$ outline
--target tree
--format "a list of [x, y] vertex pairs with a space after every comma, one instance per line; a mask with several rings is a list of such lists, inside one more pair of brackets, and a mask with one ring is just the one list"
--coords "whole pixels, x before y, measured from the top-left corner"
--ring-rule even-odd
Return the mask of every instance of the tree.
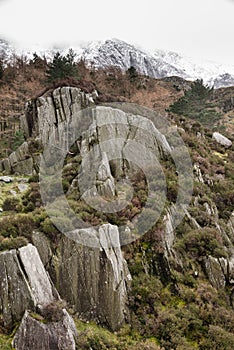
[[24, 134], [22, 130], [17, 130], [15, 133], [13, 141], [12, 149], [15, 150], [22, 144], [25, 140]]
[[4, 66], [3, 61], [4, 60], [0, 59], [0, 81], [3, 77], [4, 71]]
[[183, 97], [182, 97], [172, 105], [170, 107], [170, 111], [177, 114], [181, 114], [190, 117], [190, 113], [198, 112], [199, 111], [203, 108], [213, 89], [208, 87], [203, 84], [203, 79], [199, 79], [194, 82], [193, 82], [190, 90], [185, 91], [185, 93]]
[[76, 55], [72, 49], [71, 48], [66, 56], [61, 55], [58, 51], [54, 56], [52, 61], [48, 65], [47, 71], [46, 73], [48, 82], [54, 82], [61, 79], [65, 79], [71, 77], [78, 78], [77, 66], [74, 60]]
[[220, 115], [216, 111], [214, 107], [209, 100], [212, 94], [213, 90], [214, 89], [204, 84], [202, 79], [198, 79], [192, 83], [190, 90], [185, 91], [184, 96], [177, 100], [174, 104], [170, 106], [169, 111], [174, 113], [180, 115], [196, 120], [202, 123], [208, 127], [213, 127], [215, 123], [220, 119]]
[[30, 64], [37, 68], [44, 68], [46, 65], [46, 59], [44, 56], [43, 58], [39, 56], [36, 52], [33, 53], [33, 57], [30, 61]]
[[135, 81], [135, 80], [138, 76], [138, 75], [137, 71], [135, 67], [131, 66], [127, 71], [128, 77], [129, 75], [129, 80], [131, 81]]

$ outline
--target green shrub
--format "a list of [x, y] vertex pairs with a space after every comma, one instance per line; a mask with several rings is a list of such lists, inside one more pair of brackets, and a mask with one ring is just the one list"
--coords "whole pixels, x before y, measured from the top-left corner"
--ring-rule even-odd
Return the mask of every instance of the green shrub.
[[234, 334], [226, 331], [220, 327], [211, 325], [210, 324], [207, 338], [202, 341], [200, 345], [200, 349], [203, 350], [233, 350], [234, 340]]
[[22, 210], [22, 206], [19, 199], [15, 197], [9, 197], [4, 200], [3, 205], [2, 207], [4, 211], [13, 211], [20, 212]]
[[22, 130], [17, 130], [19, 131], [16, 131], [14, 136], [12, 148], [15, 151], [22, 143], [23, 145], [23, 143], [25, 140], [24, 134]]
[[30, 187], [27, 192], [23, 195], [22, 199], [22, 203], [24, 206], [24, 211], [26, 212], [30, 212], [34, 210], [36, 208], [38, 208], [42, 206], [42, 202], [39, 183], [35, 182], [31, 182], [30, 185]]
[[12, 348], [11, 344], [12, 340], [12, 336], [8, 336], [0, 333], [0, 349], [3, 350], [11, 350]]
[[0, 235], [4, 237], [11, 237], [15, 238], [19, 236], [23, 236], [27, 238], [30, 238], [33, 230], [36, 226], [34, 219], [34, 216], [31, 214], [18, 214], [13, 217], [3, 217], [1, 221], [0, 230]]
[[0, 251], [7, 250], [16, 249], [24, 246], [28, 244], [28, 240], [24, 237], [20, 236], [15, 238], [11, 238], [7, 237], [7, 238], [0, 237]]
[[59, 301], [55, 301], [48, 304], [42, 309], [40, 313], [44, 317], [47, 322], [57, 322], [62, 320], [64, 314], [63, 311], [63, 310], [65, 306], [65, 302]]
[[[190, 118], [208, 127], [214, 128], [214, 125], [220, 120], [221, 116], [212, 106], [209, 102], [213, 92], [213, 88], [208, 87], [203, 84], [203, 80], [197, 80], [193, 82], [190, 90], [186, 90], [184, 96], [177, 100], [174, 104], [170, 106], [169, 110], [174, 113]], [[200, 130], [200, 126], [197, 122], [194, 127], [194, 131]]]
[[224, 251], [222, 239], [219, 233], [216, 229], [207, 227], [197, 230], [193, 230], [185, 234], [182, 239], [178, 240], [176, 247], [183, 253], [189, 253], [189, 255], [195, 258], [211, 255], [215, 257], [226, 257], [226, 252]]

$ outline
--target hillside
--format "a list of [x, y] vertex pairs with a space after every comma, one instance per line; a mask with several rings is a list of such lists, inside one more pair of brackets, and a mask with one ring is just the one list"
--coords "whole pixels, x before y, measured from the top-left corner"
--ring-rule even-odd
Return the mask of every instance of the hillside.
[[[183, 96], [184, 91], [190, 88], [191, 82], [178, 77], [170, 77], [159, 79], [155, 79], [139, 74], [133, 79], [126, 73], [117, 68], [100, 69], [96, 70], [85, 67], [84, 62], [80, 61], [77, 66], [78, 74], [80, 80], [85, 81], [87, 86], [95, 86], [99, 92], [101, 101], [123, 101], [137, 103], [142, 105], [164, 113], [166, 109], [178, 99]], [[37, 56], [29, 60], [25, 57], [16, 56], [14, 62], [8, 63], [5, 69], [3, 78], [0, 82], [0, 109], [1, 131], [4, 131], [1, 142], [1, 153], [3, 157], [11, 150], [15, 132], [19, 129], [19, 118], [24, 112], [25, 105], [26, 101], [41, 93], [49, 87], [46, 81], [46, 61]], [[234, 88], [230, 87], [228, 88], [216, 89], [210, 98], [220, 116], [220, 120], [216, 127], [219, 130], [225, 133], [227, 130], [229, 138], [233, 132], [233, 100]]]
[[[167, 51], [163, 51], [155, 48], [154, 52], [148, 52], [143, 49], [117, 39], [108, 39], [106, 40], [89, 42], [75, 45], [73, 48], [79, 60], [84, 60], [89, 67], [100, 69], [119, 68], [123, 73], [132, 66], [136, 69], [138, 73], [153, 78], [163, 78], [172, 76], [176, 76], [191, 81], [198, 79], [203, 79], [203, 81], [211, 87], [218, 88], [232, 86], [234, 85], [234, 65], [227, 65], [207, 60], [200, 60], [184, 56], [175, 52]], [[41, 57], [46, 57], [46, 59], [51, 60], [57, 49], [64, 55], [68, 52], [68, 47], [63, 47], [56, 49], [44, 49], [40, 47], [36, 47], [30, 50], [15, 48], [9, 43], [0, 39], [0, 57], [10, 60], [16, 55], [26, 57], [31, 60], [35, 51]]]
[[[0, 111], [2, 126], [0, 173], [1, 206], [0, 221], [0, 349], [10, 349], [13, 337], [15, 349], [71, 349], [104, 350], [108, 349], [191, 350], [232, 350], [234, 341], [234, 238], [233, 119], [234, 111], [232, 87], [213, 90], [199, 82], [192, 83], [178, 77], [150, 78], [131, 70], [124, 73], [117, 68], [99, 69], [88, 69], [82, 61], [75, 65], [79, 78], [70, 77], [48, 84], [46, 71], [49, 63], [37, 57], [30, 61], [19, 60], [5, 68], [0, 87]], [[224, 144], [221, 137], [215, 138], [214, 131], [219, 131], [230, 140]], [[214, 124], [213, 115], [217, 117]]]

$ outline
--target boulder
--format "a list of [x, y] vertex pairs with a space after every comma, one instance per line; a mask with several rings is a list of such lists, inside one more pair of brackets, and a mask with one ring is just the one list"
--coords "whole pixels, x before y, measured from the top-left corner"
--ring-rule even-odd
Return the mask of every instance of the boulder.
[[230, 140], [229, 139], [218, 132], [214, 132], [212, 136], [214, 140], [220, 144], [225, 147], [227, 147], [227, 148], [232, 146], [232, 141]]
[[0, 176], [0, 181], [2, 181], [6, 183], [8, 183], [13, 182], [13, 178], [8, 176]]
[[2, 160], [2, 164], [1, 168], [2, 166], [2, 171], [4, 171], [4, 173], [9, 174], [11, 174], [11, 167], [10, 160], [7, 158], [6, 158]]
[[73, 319], [70, 316], [64, 308], [63, 313], [60, 321], [54, 322], [49, 322], [45, 324], [41, 321], [38, 320], [33, 317], [26, 311], [23, 318], [19, 328], [17, 331], [12, 344], [16, 350], [50, 350], [54, 349], [59, 350], [76, 350], [75, 340], [77, 333]]
[[17, 186], [20, 193], [22, 193], [28, 190], [29, 186], [28, 184], [20, 183], [21, 184], [17, 184], [19, 185]]

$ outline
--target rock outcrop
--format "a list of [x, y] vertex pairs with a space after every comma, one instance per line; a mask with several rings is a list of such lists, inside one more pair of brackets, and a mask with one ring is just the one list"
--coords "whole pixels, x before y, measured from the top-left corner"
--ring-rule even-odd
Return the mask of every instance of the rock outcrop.
[[94, 89], [93, 93], [84, 93], [81, 89], [73, 87], [63, 87], [55, 89], [51, 94], [42, 96], [27, 103], [25, 115], [21, 117], [20, 123], [21, 125], [21, 130], [23, 131], [27, 141], [26, 141], [6, 158], [0, 161], [0, 173], [3, 172], [6, 174], [24, 174], [29, 175], [38, 169], [39, 158], [37, 154], [32, 152], [30, 148], [28, 139], [32, 136], [37, 139], [45, 145], [48, 141], [50, 136], [55, 130], [59, 133], [63, 132], [59, 126], [60, 123], [66, 121], [70, 121], [73, 116], [83, 108], [87, 107], [93, 104], [94, 100], [97, 96], [97, 93]]
[[209, 257], [204, 258], [204, 264], [207, 275], [211, 284], [217, 289], [223, 288], [227, 286], [233, 285], [234, 281], [234, 258], [229, 259], [221, 258], [215, 258], [211, 256], [207, 256]]
[[65, 131], [60, 128], [60, 124], [62, 124], [62, 128], [64, 128], [63, 122], [65, 121], [70, 122], [73, 116], [77, 114], [82, 109], [94, 104], [94, 100], [98, 93], [94, 89], [93, 93], [86, 93], [79, 88], [71, 87], [62, 87], [54, 90], [51, 94], [47, 94], [29, 102], [26, 107], [26, 114], [21, 119], [21, 126], [27, 138], [32, 136], [40, 138], [44, 146], [47, 144], [51, 134], [56, 130], [58, 136]]
[[6, 327], [11, 327], [15, 322], [20, 321], [26, 309], [36, 310], [37, 308], [41, 309], [48, 304], [59, 298], [51, 280], [42, 263], [37, 250], [33, 245], [29, 244], [28, 245], [17, 250], [13, 250], [2, 252], [0, 255], [0, 281], [1, 285], [0, 292], [0, 311], [3, 316], [3, 322]]
[[20, 174], [24, 174], [28, 175], [32, 174], [32, 173], [34, 169], [34, 162], [37, 160], [31, 155], [30, 155], [28, 142], [25, 141], [22, 145], [17, 148], [16, 151], [12, 152], [9, 157], [4, 159], [0, 161], [0, 172], [3, 172], [7, 174], [13, 174], [11, 173]]
[[127, 264], [120, 248], [118, 227], [109, 224], [101, 226], [97, 235], [101, 248], [91, 248], [80, 245], [65, 236], [61, 240], [60, 244], [58, 248], [59, 254], [54, 257], [55, 282], [61, 297], [67, 300], [82, 319], [89, 320], [93, 320], [108, 327], [113, 330], [118, 330], [127, 318], [127, 311], [128, 287], [131, 280], [131, 276], [128, 270]]
[[77, 336], [77, 331], [74, 322], [65, 309], [62, 309], [62, 316], [60, 321], [54, 322], [48, 322], [45, 324], [41, 321], [38, 320], [33, 317], [26, 311], [23, 318], [19, 328], [14, 338], [12, 346], [17, 350], [50, 350], [54, 349], [59, 350], [76, 350], [75, 339]]

